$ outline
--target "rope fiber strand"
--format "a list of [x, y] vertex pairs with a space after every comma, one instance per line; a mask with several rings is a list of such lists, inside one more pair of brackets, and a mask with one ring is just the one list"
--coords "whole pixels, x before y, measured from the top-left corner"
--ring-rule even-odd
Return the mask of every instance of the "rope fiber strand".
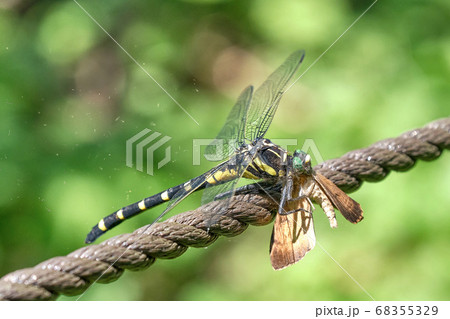
[[[34, 267], [15, 271], [6, 275], [0, 279], [0, 300], [54, 300], [61, 294], [72, 296], [83, 293], [93, 282], [108, 283], [117, 280], [125, 270], [143, 270], [152, 265], [157, 258], [171, 259], [180, 256], [190, 247], [205, 247], [211, 244], [220, 236], [235, 236], [241, 234], [249, 225], [260, 226], [269, 224], [276, 213], [277, 205], [268, 195], [248, 193], [234, 196], [225, 214], [212, 226], [208, 222], [221, 208], [221, 201], [213, 201], [194, 210], [179, 214], [163, 222], [156, 223], [150, 227], [144, 226], [129, 234], [121, 234], [96, 245], [85, 246], [65, 256], [55, 257], [41, 263]], [[314, 168], [328, 178], [346, 192], [352, 192], [358, 189], [363, 181], [376, 182], [385, 178], [390, 171], [407, 171], [413, 167], [417, 159], [428, 161], [438, 158], [443, 150], [450, 148], [450, 118], [444, 118], [430, 123], [422, 128], [406, 132], [398, 137], [380, 141], [366, 148], [351, 151], [339, 158], [326, 161]]]

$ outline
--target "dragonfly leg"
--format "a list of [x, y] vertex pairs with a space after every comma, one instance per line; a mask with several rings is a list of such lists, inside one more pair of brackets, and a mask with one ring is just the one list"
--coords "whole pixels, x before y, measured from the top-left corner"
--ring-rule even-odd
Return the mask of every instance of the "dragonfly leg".
[[312, 211], [309, 211], [302, 208], [298, 208], [300, 209], [291, 210], [286, 212], [286, 211], [279, 212], [280, 215], [287, 215], [301, 211], [305, 212], [306, 213], [312, 214]]
[[237, 188], [233, 191], [233, 190], [228, 191], [221, 193], [214, 197], [214, 200], [220, 200], [232, 196], [234, 191], [234, 196], [235, 195], [248, 194], [261, 194], [263, 195], [268, 193], [270, 196], [274, 192], [276, 192], [276, 186], [274, 190], [274, 188], [275, 182], [268, 181], [265, 181], [261, 182], [257, 182], [252, 184], [248, 184], [241, 187]]
[[279, 212], [280, 215], [288, 215], [296, 212], [301, 211], [311, 214], [313, 213], [314, 207], [310, 199], [307, 195], [300, 195], [300, 196], [286, 200], [289, 202], [297, 201], [306, 198], [310, 204], [311, 210], [308, 210], [302, 209], [303, 208], [287, 211], [288, 212], [284, 211], [285, 210]]
[[287, 175], [286, 182], [282, 190], [282, 192], [280, 200], [279, 207], [278, 211], [280, 215], [286, 215], [290, 213], [285, 211], [284, 207], [287, 202], [291, 201], [292, 197], [293, 180], [291, 175]]

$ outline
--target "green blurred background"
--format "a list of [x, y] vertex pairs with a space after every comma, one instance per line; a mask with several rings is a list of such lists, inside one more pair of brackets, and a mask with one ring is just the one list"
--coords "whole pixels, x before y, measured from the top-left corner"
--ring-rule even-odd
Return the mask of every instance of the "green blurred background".
[[[213, 138], [220, 128], [240, 91], [250, 83], [258, 85], [295, 49], [306, 49], [306, 56], [299, 74], [312, 64], [372, 2], [368, 1], [304, 0], [258, 1], [94, 1], [80, 0], [79, 4], [198, 121], [199, 126], [185, 113], [88, 16], [74, 1], [5, 0], [0, 5], [0, 276], [20, 268], [30, 267], [51, 257], [66, 254], [82, 246], [86, 234], [99, 219], [119, 208], [200, 174], [212, 166], [210, 162], [192, 166], [192, 139]], [[127, 272], [114, 284], [92, 286], [81, 300], [370, 300], [369, 296], [348, 276], [346, 271], [377, 300], [450, 300], [450, 213], [450, 155], [446, 151], [437, 161], [419, 163], [408, 173], [392, 173], [381, 183], [366, 183], [353, 196], [365, 210], [365, 221], [355, 226], [338, 217], [339, 229], [331, 230], [321, 210], [316, 210], [315, 226], [319, 245], [296, 265], [279, 272], [272, 271], [268, 254], [271, 226], [252, 227], [236, 238], [222, 238], [206, 249], [190, 249], [176, 260], [159, 260], [145, 272]], [[267, 136], [271, 138], [298, 138], [301, 146], [305, 138], [313, 138], [324, 159], [338, 157], [346, 152], [421, 126], [450, 114], [450, 4], [447, 0], [423, 1], [392, 1], [378, 1], [285, 95]], [[171, 137], [172, 161], [151, 176], [125, 166], [125, 141], [146, 127]], [[161, 207], [126, 222], [106, 235], [102, 239], [133, 230], [150, 222], [163, 208]], [[174, 213], [198, 207], [200, 194], [184, 201]], [[157, 160], [165, 157], [162, 150]]]

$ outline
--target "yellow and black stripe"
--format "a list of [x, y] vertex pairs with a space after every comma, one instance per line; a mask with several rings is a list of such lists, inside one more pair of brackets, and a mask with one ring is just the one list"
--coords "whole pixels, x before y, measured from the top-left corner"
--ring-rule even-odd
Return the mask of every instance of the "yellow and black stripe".
[[285, 150], [269, 141], [268, 139], [263, 140], [263, 145], [257, 155], [250, 164], [246, 170], [243, 175], [244, 178], [253, 179], [268, 179], [277, 178], [285, 174], [285, 165], [286, 167], [288, 153]]
[[183, 190], [185, 191], [180, 193], [182, 193], [191, 191], [191, 182], [197, 179], [194, 179], [187, 182], [168, 189], [164, 191], [122, 208], [100, 220], [97, 225], [95, 225], [87, 236], [85, 242], [90, 243], [97, 239], [101, 235], [110, 229], [120, 224], [125, 220], [137, 215], [149, 209], [168, 201], [174, 197], [174, 195]]
[[[244, 157], [249, 155], [244, 153], [238, 153], [226, 162], [220, 164], [221, 168], [217, 167], [187, 182], [168, 189], [164, 191], [122, 208], [100, 220], [92, 229], [85, 240], [86, 243], [91, 243], [108, 230], [120, 224], [125, 220], [172, 199], [175, 197], [186, 197], [191, 192], [199, 190], [209, 186], [213, 186], [231, 181], [239, 177], [243, 169], [239, 163], [245, 162]], [[242, 176], [249, 179], [267, 179], [276, 178], [284, 174], [287, 152], [278, 146], [272, 143], [268, 140], [264, 140], [260, 149], [253, 160], [245, 170]], [[195, 184], [195, 189], [192, 188]]]

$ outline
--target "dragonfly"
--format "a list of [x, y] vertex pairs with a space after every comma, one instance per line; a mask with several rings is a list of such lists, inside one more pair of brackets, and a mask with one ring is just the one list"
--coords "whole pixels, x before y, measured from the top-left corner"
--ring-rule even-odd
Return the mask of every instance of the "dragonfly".
[[[230, 192], [232, 193], [241, 177], [256, 180], [276, 181], [285, 174], [288, 154], [284, 149], [264, 137], [273, 119], [281, 98], [288, 83], [302, 62], [305, 54], [303, 50], [293, 52], [254, 92], [253, 86], [249, 86], [241, 93], [216, 138], [206, 149], [205, 153], [209, 155], [213, 154], [228, 159], [203, 174], [183, 183], [124, 207], [101, 219], [92, 229], [87, 236], [85, 242], [91, 243], [104, 233], [128, 219], [156, 206], [168, 202], [166, 209], [153, 221], [154, 224], [184, 199], [195, 191], [203, 190], [202, 204], [208, 203], [216, 198], [218, 194]], [[227, 205], [223, 205], [223, 212]]]
[[[104, 218], [91, 230], [86, 239], [87, 244], [92, 242], [105, 232], [129, 218], [165, 202], [169, 202], [168, 206], [153, 223], [161, 218], [181, 201], [194, 192], [203, 189], [202, 204], [219, 199], [226, 201], [217, 217], [228, 207], [229, 200], [235, 193], [247, 192], [257, 189], [270, 195], [267, 190], [274, 185], [281, 184], [281, 197], [273, 228], [270, 246], [270, 255], [272, 266], [276, 271], [300, 261], [315, 245], [315, 237], [312, 214], [314, 208], [312, 200], [320, 205], [329, 219], [331, 228], [338, 227], [334, 211], [336, 207], [349, 222], [357, 223], [363, 219], [363, 212], [359, 204], [348, 196], [332, 182], [311, 167], [311, 156], [298, 149], [291, 155], [284, 149], [264, 137], [271, 123], [287, 84], [301, 63], [304, 57], [304, 51], [296, 51], [290, 55], [282, 65], [266, 79], [254, 93], [251, 85], [242, 92], [217, 137], [206, 149], [205, 154], [218, 155], [230, 158], [209, 171], [184, 183], [125, 207]], [[260, 181], [236, 189], [236, 185], [241, 177]]]

